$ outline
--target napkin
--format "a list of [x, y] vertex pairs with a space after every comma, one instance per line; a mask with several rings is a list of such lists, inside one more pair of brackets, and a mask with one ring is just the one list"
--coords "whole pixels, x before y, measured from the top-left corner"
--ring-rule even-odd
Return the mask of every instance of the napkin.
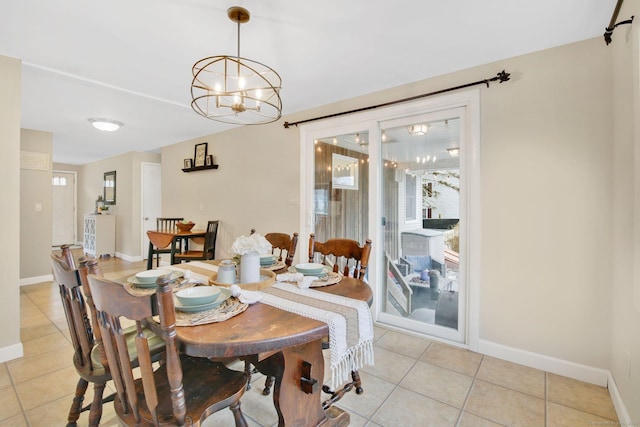
[[195, 277], [195, 276], [192, 271], [188, 270], [184, 270], [183, 276], [184, 280], [182, 284], [193, 284], [204, 283], [202, 279]]
[[301, 273], [284, 273], [275, 275], [278, 282], [290, 282], [297, 283], [298, 287], [302, 289], [306, 289], [310, 287], [311, 283], [316, 280], [318, 280], [318, 276], [305, 276]]
[[234, 284], [230, 286], [230, 290], [232, 295], [240, 300], [240, 302], [247, 304], [252, 304], [257, 302], [261, 299], [263, 295], [259, 292], [246, 290], [241, 289], [239, 286]]

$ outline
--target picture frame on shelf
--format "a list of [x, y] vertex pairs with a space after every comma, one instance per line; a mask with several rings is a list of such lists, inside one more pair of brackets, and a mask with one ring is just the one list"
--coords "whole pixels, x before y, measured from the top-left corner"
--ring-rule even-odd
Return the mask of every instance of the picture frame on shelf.
[[205, 143], [196, 144], [194, 152], [194, 167], [205, 166], [206, 162], [208, 146], [208, 143], [204, 142]]
[[184, 159], [184, 169], [189, 169], [193, 167], [193, 159], [189, 158], [188, 159]]
[[212, 166], [213, 164], [213, 155], [210, 154], [206, 156], [205, 165], [208, 166]]

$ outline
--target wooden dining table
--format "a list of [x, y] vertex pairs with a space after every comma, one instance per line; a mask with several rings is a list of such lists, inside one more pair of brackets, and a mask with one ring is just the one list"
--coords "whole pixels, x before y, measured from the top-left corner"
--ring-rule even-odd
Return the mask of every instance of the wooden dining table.
[[[250, 362], [263, 374], [275, 377], [273, 399], [280, 426], [345, 426], [349, 424], [349, 414], [336, 406], [323, 410], [321, 392], [324, 376], [324, 360], [322, 352], [322, 342], [329, 336], [328, 326], [324, 323], [258, 302], [249, 306], [244, 312], [223, 322], [176, 328], [177, 340], [181, 351], [191, 356], [211, 358], [239, 358]], [[339, 283], [313, 289], [364, 301], [372, 303], [372, 291], [368, 284], [358, 279], [345, 277]]]
[[194, 239], [194, 243], [203, 244], [206, 233], [206, 230], [199, 230], [181, 231], [177, 229], [170, 231], [165, 230], [161, 231], [156, 231], [150, 230], [146, 232], [149, 239], [149, 245], [147, 265], [147, 269], [151, 269], [153, 265], [153, 252], [154, 248], [163, 249], [170, 247], [170, 263], [172, 266], [175, 262], [175, 256], [177, 252], [178, 242], [182, 240]]

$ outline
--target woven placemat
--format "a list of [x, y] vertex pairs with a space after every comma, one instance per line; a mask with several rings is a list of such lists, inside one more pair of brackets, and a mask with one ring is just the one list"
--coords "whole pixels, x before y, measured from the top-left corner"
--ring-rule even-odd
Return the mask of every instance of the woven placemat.
[[[146, 296], [151, 295], [155, 293], [157, 288], [155, 286], [146, 288], [139, 287], [134, 285], [129, 282], [125, 281], [123, 284], [125, 290], [130, 294], [134, 296]], [[181, 279], [175, 280], [171, 283], [172, 289], [174, 293], [179, 290], [189, 288], [197, 285], [200, 283], [190, 283], [182, 284], [183, 281]]]
[[334, 272], [330, 272], [326, 274], [327, 278], [326, 279], [322, 279], [314, 280], [310, 285], [311, 288], [317, 287], [321, 287], [330, 285], [335, 284], [341, 281], [343, 276], [339, 273]]
[[259, 268], [271, 271], [277, 271], [286, 268], [286, 265], [284, 261], [276, 261], [274, 264], [266, 266], [262, 266]]
[[248, 308], [248, 304], [242, 303], [235, 297], [230, 297], [219, 306], [209, 310], [198, 312], [184, 312], [177, 310], [175, 311], [176, 317], [176, 326], [195, 326], [224, 321], [243, 312]]

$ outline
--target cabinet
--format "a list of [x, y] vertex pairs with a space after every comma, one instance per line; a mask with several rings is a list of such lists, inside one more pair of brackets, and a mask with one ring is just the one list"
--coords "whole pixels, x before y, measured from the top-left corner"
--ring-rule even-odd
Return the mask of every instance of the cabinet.
[[115, 215], [86, 214], [84, 217], [84, 231], [83, 248], [85, 253], [95, 256], [110, 255], [115, 255]]

